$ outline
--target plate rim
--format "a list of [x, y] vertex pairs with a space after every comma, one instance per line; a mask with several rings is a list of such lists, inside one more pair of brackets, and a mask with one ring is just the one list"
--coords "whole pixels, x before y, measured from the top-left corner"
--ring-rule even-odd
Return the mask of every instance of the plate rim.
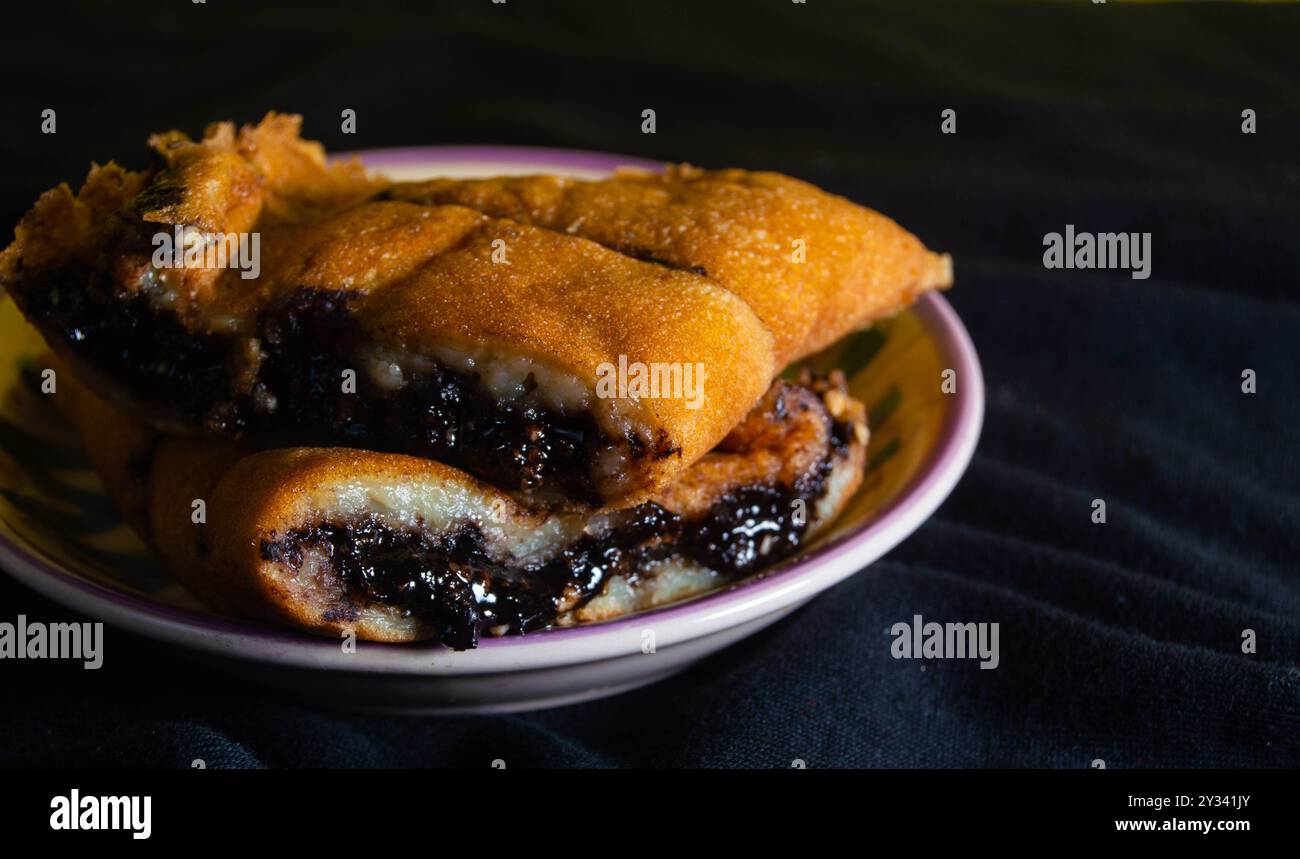
[[[135, 633], [209, 653], [255, 662], [333, 671], [435, 676], [484, 674], [537, 669], [620, 657], [642, 652], [643, 630], [653, 628], [655, 650], [690, 641], [804, 601], [863, 569], [903, 541], [934, 513], [954, 488], [970, 462], [981, 434], [985, 401], [984, 379], [976, 350], [959, 316], [943, 296], [932, 290], [912, 306], [960, 380], [939, 435], [926, 461], [887, 505], [867, 519], [862, 526], [773, 571], [682, 602], [591, 625], [541, 631], [527, 635], [484, 639], [475, 651], [451, 651], [436, 643], [394, 644], [357, 641], [355, 652], [344, 653], [339, 640], [233, 618], [203, 614], [117, 591], [81, 578], [0, 531], [0, 565], [12, 576], [53, 601]], [[620, 166], [659, 169], [663, 164], [645, 159], [590, 151], [537, 147], [449, 145], [403, 147], [338, 154], [337, 158], [360, 157], [369, 168], [442, 164], [526, 164], [537, 170], [575, 169], [609, 171]]]

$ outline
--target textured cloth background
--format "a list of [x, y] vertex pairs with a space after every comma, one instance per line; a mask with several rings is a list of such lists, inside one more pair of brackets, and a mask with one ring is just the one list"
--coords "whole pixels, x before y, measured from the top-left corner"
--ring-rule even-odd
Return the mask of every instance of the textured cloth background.
[[[1300, 766], [1300, 77], [1295, 43], [1300, 9], [1279, 6], [1031, 4], [663, 3], [421, 3], [406, 9], [373, 0], [364, 4], [45, 4], [44, 20], [9, 21], [2, 37], [0, 207], [6, 232], [40, 191], [61, 180], [79, 181], [92, 157], [142, 165], [145, 135], [172, 126], [197, 134], [212, 118], [257, 119], [268, 107], [306, 113], [306, 132], [336, 149], [439, 143], [543, 144], [790, 172], [886, 212], [956, 260], [957, 286], [949, 295], [981, 351], [989, 402], [982, 440], [967, 476], [934, 518], [890, 555], [781, 623], [670, 681], [602, 702], [516, 716], [406, 719], [341, 714], [286, 701], [111, 628], [104, 669], [88, 673], [71, 664], [1, 663], [0, 765], [62, 766], [256, 766], [551, 765], [790, 766], [1055, 766]], [[917, 613], [936, 621], [1000, 622], [1001, 666], [892, 660], [886, 628]], [[1043, 270], [1042, 235], [1072, 224], [1086, 231], [1151, 231], [1154, 274]], [[0, 577], [0, 619], [72, 620], [67, 611]], [[358, 135], [337, 133], [342, 108], [358, 111]], [[58, 110], [58, 135], [39, 134], [39, 112]], [[957, 110], [958, 134], [939, 134], [941, 109]], [[657, 110], [658, 134], [639, 133], [643, 108]], [[1242, 109], [1258, 111], [1258, 134], [1240, 133]], [[1091, 499], [1107, 500], [1108, 524], [1091, 523]], [[1242, 369], [1258, 372], [1258, 394], [1241, 393]], [[1258, 653], [1240, 653], [1244, 628], [1258, 633]]]

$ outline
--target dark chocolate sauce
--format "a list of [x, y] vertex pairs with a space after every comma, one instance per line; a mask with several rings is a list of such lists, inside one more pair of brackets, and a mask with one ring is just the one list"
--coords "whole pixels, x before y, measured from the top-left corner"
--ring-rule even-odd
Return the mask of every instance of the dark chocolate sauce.
[[[208, 422], [211, 401], [226, 399], [230, 379], [225, 365], [229, 347], [226, 338], [191, 333], [172, 312], [159, 310], [147, 293], [162, 287], [149, 275], [142, 274], [140, 291], [113, 296], [108, 279], [76, 264], [61, 273], [58, 282], [39, 284], [13, 294], [27, 316], [51, 339], [65, 343], [84, 363], [107, 374], [134, 393], [187, 423], [202, 425]], [[237, 429], [218, 425], [218, 431]]]
[[706, 566], [733, 576], [745, 575], [795, 552], [801, 543], [806, 527], [806, 518], [801, 525], [795, 523], [796, 495], [785, 488], [757, 484], [728, 495], [712, 507], [708, 515], [691, 529], [681, 548], [684, 554]]
[[630, 572], [633, 565], [649, 557], [644, 547], [679, 531], [680, 520], [657, 505], [645, 504], [623, 513], [607, 535], [583, 537], [547, 563], [532, 567], [512, 567], [493, 562], [485, 551], [483, 535], [471, 525], [446, 534], [431, 535], [423, 530], [396, 530], [373, 518], [346, 525], [327, 524], [296, 530], [275, 541], [263, 541], [260, 548], [263, 559], [300, 567], [308, 549], [324, 549], [332, 568], [353, 596], [397, 606], [437, 626], [441, 643], [456, 649], [475, 648], [481, 631], [503, 626], [512, 634], [520, 634], [551, 626], [563, 602], [582, 602], [594, 595], [612, 574]]

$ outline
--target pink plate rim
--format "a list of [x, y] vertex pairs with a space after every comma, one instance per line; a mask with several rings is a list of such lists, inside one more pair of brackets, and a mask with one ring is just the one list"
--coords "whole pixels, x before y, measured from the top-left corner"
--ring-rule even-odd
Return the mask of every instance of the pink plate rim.
[[[919, 527], [949, 495], [972, 458], [984, 417], [984, 384], [979, 360], [968, 333], [950, 304], [939, 294], [927, 293], [913, 308], [961, 380], [933, 451], [905, 488], [861, 527], [781, 568], [682, 603], [594, 625], [544, 631], [524, 636], [484, 639], [476, 651], [455, 652], [436, 644], [401, 645], [359, 642], [355, 653], [344, 654], [337, 641], [232, 618], [217, 617], [162, 604], [140, 596], [122, 593], [75, 576], [35, 549], [0, 533], [0, 562], [16, 578], [46, 596], [93, 617], [154, 638], [207, 652], [241, 659], [326, 670], [425, 674], [478, 674], [535, 669], [625, 656], [641, 650], [643, 630], [654, 629], [656, 649], [709, 635], [769, 613], [792, 608], [873, 562]], [[452, 164], [479, 166], [524, 165], [535, 171], [591, 170], [608, 172], [621, 165], [659, 170], [660, 162], [588, 151], [525, 147], [459, 145], [399, 148], [356, 153], [369, 168], [428, 166], [431, 174]]]

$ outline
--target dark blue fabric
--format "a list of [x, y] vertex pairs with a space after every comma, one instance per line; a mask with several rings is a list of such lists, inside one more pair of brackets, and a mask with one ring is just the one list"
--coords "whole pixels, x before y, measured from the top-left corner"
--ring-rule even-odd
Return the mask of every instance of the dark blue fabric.
[[[1213, 5], [848, 3], [410, 4], [371, 3], [310, 6], [308, 15], [262, 4], [50, 6], [48, 18], [4, 28], [0, 210], [12, 224], [40, 190], [113, 153], [137, 153], [147, 132], [174, 126], [196, 132], [212, 118], [256, 119], [267, 107], [305, 112], [308, 132], [338, 149], [453, 142], [541, 144], [788, 171], [885, 211], [956, 259], [958, 283], [950, 296], [979, 348], [989, 389], [984, 435], [968, 474], [936, 516], [888, 556], [781, 623], [670, 681], [605, 701], [526, 715], [413, 719], [340, 714], [284, 700], [121, 632], [110, 630], [104, 670], [1, 662], [0, 764], [39, 766], [317, 766], [531, 765], [810, 766], [1090, 766], [1300, 766], [1300, 97], [1294, 8]], [[1000, 622], [1001, 666], [892, 660], [886, 628], [917, 613], [929, 620]], [[1151, 231], [1153, 277], [1042, 268], [1042, 237], [1071, 223], [1087, 231]], [[69, 614], [7, 579], [0, 581], [0, 618], [66, 619]], [[335, 119], [344, 107], [358, 110], [358, 136], [343, 137]], [[57, 138], [37, 133], [43, 107], [59, 109]], [[958, 134], [939, 135], [941, 109], [957, 110]], [[643, 108], [657, 109], [657, 135], [639, 133]], [[1241, 134], [1242, 109], [1258, 111], [1258, 134]], [[1257, 371], [1258, 394], [1241, 393], [1242, 369]], [[1095, 497], [1108, 502], [1106, 525], [1090, 521]], [[1258, 653], [1240, 652], [1245, 628], [1257, 632]]]

